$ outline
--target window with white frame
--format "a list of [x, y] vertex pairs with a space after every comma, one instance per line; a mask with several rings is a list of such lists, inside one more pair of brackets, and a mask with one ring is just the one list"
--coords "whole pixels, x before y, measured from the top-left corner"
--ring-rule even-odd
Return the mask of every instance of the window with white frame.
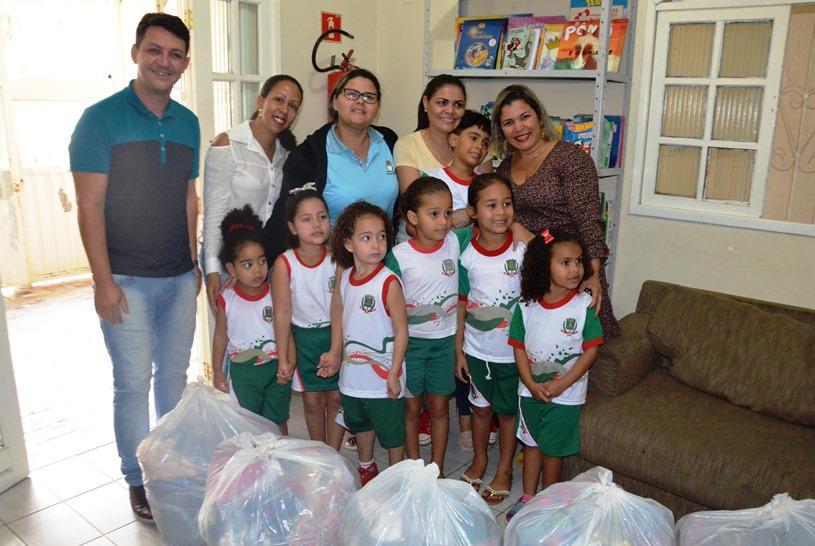
[[214, 129], [216, 134], [226, 130], [249, 118], [256, 109], [255, 101], [262, 81], [259, 29], [261, 2], [246, 0], [210, 0]]
[[[631, 213], [815, 235], [815, 193], [800, 191], [795, 198], [795, 186], [810, 187], [815, 183], [815, 161], [806, 160], [805, 149], [815, 133], [815, 123], [799, 104], [815, 92], [815, 4], [758, 0], [751, 2], [677, 2], [652, 6], [648, 24], [654, 49], [645, 55], [643, 71], [651, 92], [646, 114], [639, 124], [647, 133], [638, 148]], [[796, 112], [795, 98], [784, 99], [790, 92], [799, 98]], [[794, 79], [801, 80], [796, 91]]]

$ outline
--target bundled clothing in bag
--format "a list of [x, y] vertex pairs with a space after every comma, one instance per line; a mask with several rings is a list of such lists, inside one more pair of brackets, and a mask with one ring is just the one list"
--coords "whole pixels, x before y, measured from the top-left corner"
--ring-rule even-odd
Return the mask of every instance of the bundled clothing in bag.
[[209, 468], [205, 496], [198, 519], [200, 533], [209, 546], [241, 546], [249, 544], [277, 545], [300, 544], [328, 546], [336, 544], [341, 515], [351, 496], [358, 488], [357, 473], [348, 460], [322, 442], [278, 437], [273, 434], [256, 435], [245, 433], [224, 441], [217, 447]]
[[554, 484], [539, 493], [524, 506], [512, 519], [505, 531], [504, 546], [556, 545], [561, 546], [674, 546], [674, 519], [670, 510], [653, 500], [643, 498], [627, 492], [612, 482], [612, 474], [610, 470], [600, 467], [595, 467], [569, 481]]
[[458, 480], [438, 479], [439, 471], [435, 462], [425, 466], [422, 460], [405, 460], [390, 467], [353, 495], [342, 517], [338, 545], [343, 546], [391, 546], [400, 545], [423, 546], [499, 546], [500, 534], [493, 512], [470, 485]]
[[199, 546], [205, 544], [198, 532], [197, 517], [203, 500], [208, 468], [216, 446], [224, 440], [243, 432], [279, 434], [279, 429], [270, 421], [238, 406], [229, 396], [197, 381], [188, 385], [175, 409], [164, 416], [138, 447], [137, 454], [144, 476], [144, 484], [156, 524], [165, 541], [174, 546]]

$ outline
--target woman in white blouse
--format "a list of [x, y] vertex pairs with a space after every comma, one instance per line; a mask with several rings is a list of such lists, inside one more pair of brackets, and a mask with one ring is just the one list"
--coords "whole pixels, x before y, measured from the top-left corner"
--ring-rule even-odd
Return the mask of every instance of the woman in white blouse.
[[264, 223], [270, 217], [282, 185], [283, 164], [297, 143], [289, 128], [296, 118], [303, 96], [302, 87], [296, 79], [287, 75], [277, 75], [266, 80], [257, 99], [257, 110], [250, 120], [216, 136], [205, 155], [204, 190], [203, 264], [206, 275], [207, 295], [211, 309], [215, 314], [220, 290], [222, 269], [218, 256], [221, 246], [220, 224], [228, 211], [249, 204]]

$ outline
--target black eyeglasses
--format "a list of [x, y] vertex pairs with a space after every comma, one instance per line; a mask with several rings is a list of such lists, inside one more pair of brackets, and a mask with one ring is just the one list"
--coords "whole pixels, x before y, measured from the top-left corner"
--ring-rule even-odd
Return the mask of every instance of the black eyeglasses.
[[357, 101], [361, 97], [364, 103], [370, 104], [374, 104], [378, 102], [379, 98], [379, 94], [374, 92], [362, 92], [349, 88], [344, 88], [342, 91], [344, 95], [348, 100], [353, 101]]

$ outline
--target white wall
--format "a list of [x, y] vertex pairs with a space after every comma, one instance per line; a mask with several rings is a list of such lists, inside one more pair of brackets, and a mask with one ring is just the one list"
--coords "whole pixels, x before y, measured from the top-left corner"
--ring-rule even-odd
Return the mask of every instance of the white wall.
[[304, 88], [304, 99], [301, 111], [293, 129], [299, 141], [327, 122], [327, 99], [326, 92], [327, 74], [314, 71], [311, 65], [311, 54], [314, 43], [321, 31], [321, 11], [337, 13], [341, 15], [342, 28], [356, 37], [352, 40], [343, 36], [341, 43], [323, 42], [318, 52], [318, 65], [327, 66], [333, 53], [340, 61], [342, 53], [354, 48], [355, 65], [372, 70], [377, 75], [380, 49], [378, 41], [378, 16], [377, 3], [371, 0], [280, 0], [280, 33], [281, 57], [280, 72], [294, 76]]
[[[815, 308], [815, 238], [662, 219], [629, 214], [633, 162], [636, 143], [637, 105], [644, 99], [640, 89], [643, 77], [638, 71], [633, 74], [631, 104], [628, 121], [622, 211], [619, 227], [618, 252], [614, 275], [613, 302], [616, 314], [621, 317], [634, 310], [642, 281], [653, 279], [759, 299], [806, 307]], [[640, 66], [645, 43], [644, 33], [646, 6], [652, 2], [641, 1], [638, 17], [634, 66]]]

